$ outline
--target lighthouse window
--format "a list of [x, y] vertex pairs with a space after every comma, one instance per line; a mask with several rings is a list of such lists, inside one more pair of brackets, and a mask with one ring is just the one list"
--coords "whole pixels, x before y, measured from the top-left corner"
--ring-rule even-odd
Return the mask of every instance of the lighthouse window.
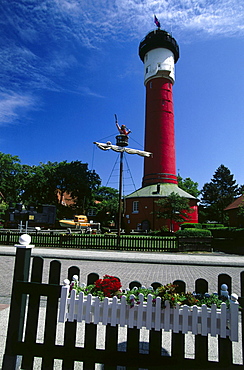
[[134, 213], [138, 213], [139, 211], [139, 201], [133, 201], [132, 208], [132, 212]]

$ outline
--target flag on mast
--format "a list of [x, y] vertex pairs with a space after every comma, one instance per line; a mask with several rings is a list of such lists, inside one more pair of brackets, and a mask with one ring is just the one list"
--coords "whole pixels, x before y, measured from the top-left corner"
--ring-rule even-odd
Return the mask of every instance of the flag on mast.
[[145, 157], [152, 157], [153, 155], [151, 152], [143, 151], [126, 147], [121, 147], [116, 145], [112, 145], [112, 143], [111, 142], [103, 143], [95, 142], [93, 143], [97, 145], [97, 147], [103, 150], [107, 150], [111, 149], [117, 152], [125, 152], [129, 154], [136, 154]]
[[156, 16], [155, 14], [154, 17], [154, 22], [159, 29], [160, 27], [161, 26], [159, 21], [157, 17]]

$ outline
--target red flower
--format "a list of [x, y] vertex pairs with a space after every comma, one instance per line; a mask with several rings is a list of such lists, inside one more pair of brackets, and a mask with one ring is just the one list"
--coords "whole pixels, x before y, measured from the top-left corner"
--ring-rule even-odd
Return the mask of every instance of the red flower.
[[108, 297], [113, 297], [116, 292], [119, 291], [122, 286], [119, 279], [113, 276], [107, 275], [106, 275], [102, 278], [104, 279], [99, 279], [95, 282], [95, 286], [97, 290], [101, 290], [107, 298]]

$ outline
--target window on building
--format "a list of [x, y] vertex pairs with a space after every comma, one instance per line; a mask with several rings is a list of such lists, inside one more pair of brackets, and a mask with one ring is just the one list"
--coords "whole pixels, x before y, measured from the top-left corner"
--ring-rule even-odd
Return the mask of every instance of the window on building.
[[139, 201], [133, 201], [132, 208], [132, 212], [134, 213], [138, 213], [139, 211]]
[[94, 209], [89, 209], [87, 213], [87, 214], [89, 217], [93, 217], [96, 216], [96, 210]]

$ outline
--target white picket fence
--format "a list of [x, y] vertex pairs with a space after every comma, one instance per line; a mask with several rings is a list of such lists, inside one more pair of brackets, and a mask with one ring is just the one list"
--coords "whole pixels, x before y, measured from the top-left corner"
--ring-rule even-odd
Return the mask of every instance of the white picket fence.
[[[90, 295], [85, 296], [82, 291], [77, 298], [76, 291], [72, 290], [69, 298], [70, 285], [66, 285], [62, 287], [58, 322], [73, 321], [91, 323], [115, 326], [119, 325], [123, 327], [127, 325], [130, 329], [134, 327], [140, 329], [144, 327], [149, 330], [153, 329], [157, 331], [162, 329], [176, 333], [182, 332], [184, 334], [189, 332], [206, 336], [210, 333], [211, 337], [219, 335], [222, 338], [229, 337], [231, 341], [238, 342], [238, 318], [239, 304], [237, 300], [237, 295], [232, 293], [229, 310], [224, 302], [221, 305], [221, 309], [217, 309], [215, 304], [210, 309], [205, 305], [200, 307], [196, 306], [178, 305], [172, 308], [167, 300], [165, 303], [165, 308], [161, 309], [161, 298], [157, 297], [154, 303], [152, 295], [148, 295], [147, 302], [144, 302], [143, 294], [139, 294], [139, 303], [132, 306], [126, 303], [126, 296], [122, 296], [119, 300], [116, 296], [112, 298], [106, 298], [102, 301], [97, 297]], [[131, 295], [130, 299], [134, 299], [134, 295]]]

